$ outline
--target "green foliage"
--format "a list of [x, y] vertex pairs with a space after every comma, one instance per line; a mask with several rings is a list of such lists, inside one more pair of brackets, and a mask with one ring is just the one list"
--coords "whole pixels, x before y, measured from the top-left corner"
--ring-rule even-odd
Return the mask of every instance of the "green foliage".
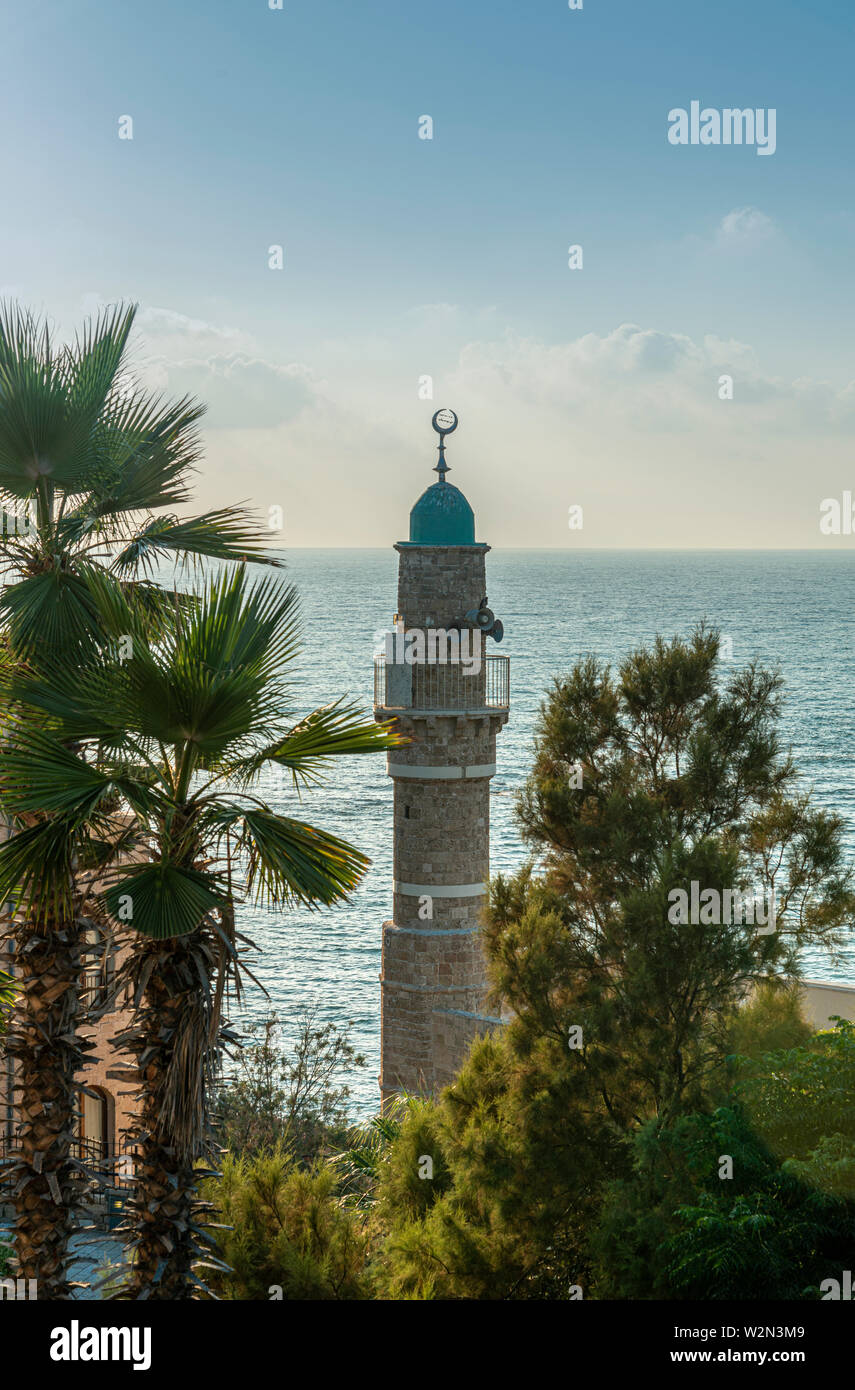
[[269, 1153], [240, 1158], [227, 1155], [221, 1178], [207, 1182], [207, 1195], [214, 1203], [214, 1221], [222, 1226], [215, 1232], [222, 1258], [232, 1272], [215, 1272], [210, 1285], [218, 1297], [229, 1300], [269, 1299], [277, 1285], [284, 1300], [358, 1300], [372, 1296], [368, 1273], [369, 1235], [360, 1217], [337, 1202], [332, 1170], [301, 1171], [281, 1148]]
[[855, 1137], [837, 1133], [821, 1137], [805, 1159], [788, 1159], [782, 1164], [783, 1171], [800, 1181], [802, 1185], [855, 1204]]
[[812, 1205], [799, 1200], [799, 1191], [779, 1179], [764, 1190], [733, 1199], [726, 1207], [711, 1194], [705, 1194], [698, 1206], [680, 1210], [685, 1229], [666, 1246], [672, 1257], [668, 1286], [671, 1297], [695, 1299], [754, 1300], [786, 1300], [818, 1297], [819, 1283], [851, 1261], [855, 1228], [850, 1215], [843, 1229], [842, 1212], [819, 1202]]
[[[531, 868], [494, 886], [486, 938], [496, 990], [535, 1036], [569, 1037], [571, 1027], [583, 1028], [585, 1068], [595, 1073], [603, 1105], [621, 1127], [636, 1126], [655, 1116], [665, 1123], [704, 1104], [723, 1059], [726, 1022], [758, 979], [797, 972], [802, 948], [809, 942], [838, 945], [855, 909], [851, 871], [843, 862], [842, 821], [816, 808], [797, 785], [796, 769], [778, 742], [781, 678], [754, 663], [726, 678], [718, 670], [718, 634], [702, 626], [687, 640], [662, 641], [627, 656], [617, 676], [593, 658], [578, 662], [569, 676], [555, 682], [537, 726], [534, 767], [517, 807], [523, 833], [539, 855], [541, 874]], [[737, 913], [716, 910], [684, 923], [672, 909], [674, 889], [690, 894], [692, 882], [723, 897], [728, 889], [775, 897], [777, 917], [772, 932], [743, 924]]]
[[[68, 923], [63, 942], [74, 938], [83, 895], [96, 915], [112, 915], [137, 933], [136, 949], [122, 966], [137, 1012], [120, 1045], [140, 1059], [142, 1118], [134, 1131], [147, 1188], [129, 1207], [136, 1223], [135, 1278], [155, 1297], [194, 1296], [190, 1270], [196, 1247], [194, 1160], [210, 1146], [208, 1085], [220, 1055], [223, 998], [240, 960], [234, 905], [247, 897], [275, 908], [324, 905], [346, 899], [368, 865], [356, 848], [309, 824], [272, 812], [256, 794], [258, 778], [273, 764], [287, 768], [296, 791], [315, 782], [337, 756], [380, 751], [397, 740], [341, 700], [300, 720], [289, 713], [288, 670], [300, 645], [296, 592], [276, 577], [250, 585], [244, 566], [216, 568], [202, 595], [160, 596], [146, 578], [157, 560], [196, 556], [277, 564], [259, 546], [259, 534], [238, 508], [181, 519], [198, 450], [200, 407], [188, 401], [172, 405], [141, 391], [121, 374], [135, 310], [108, 310], [71, 347], [55, 346], [48, 328], [20, 310], [0, 312], [0, 503], [17, 507], [18, 522], [0, 527], [4, 582], [0, 605], [4, 636], [0, 676], [5, 697], [3, 807], [15, 833], [0, 846], [0, 899], [14, 902], [19, 947]], [[42, 1043], [62, 1039], [54, 1075], [24, 1103], [34, 1117], [51, 1107], [60, 1139], [38, 1123], [38, 1165], [18, 1187], [18, 1250], [25, 1225], [38, 1226], [33, 1249], [50, 1237], [60, 1249], [50, 1293], [65, 1296], [65, 1212], [55, 1193], [54, 1163], [71, 1178], [70, 1136], [80, 1050], [71, 1058], [77, 986], [70, 964], [63, 963], [35, 1025], [15, 1043], [34, 1079]], [[98, 864], [97, 884], [82, 884], [80, 869]], [[68, 1116], [62, 1120], [54, 1098], [61, 1092]], [[42, 1189], [50, 1201], [31, 1200]]]
[[[382, 1222], [420, 1222], [432, 1209], [438, 1198], [448, 1189], [450, 1177], [448, 1159], [444, 1146], [447, 1136], [441, 1111], [432, 1101], [412, 1101], [405, 1118], [400, 1123], [379, 1175], [380, 1179], [377, 1192], [378, 1210]], [[425, 1158], [430, 1161], [428, 1169], [432, 1176], [422, 1177]]]
[[14, 1004], [17, 991], [13, 977], [4, 971], [0, 969], [0, 1037], [5, 1032]]
[[70, 1215], [82, 1189], [70, 1148], [79, 1101], [79, 1072], [92, 1043], [80, 1034], [80, 937], [88, 912], [86, 869], [116, 861], [129, 850], [125, 810], [139, 816], [144, 800], [118, 769], [106, 779], [95, 769], [99, 742], [112, 753], [127, 727], [120, 719], [107, 730], [99, 722], [95, 745], [69, 747], [74, 736], [58, 729], [54, 714], [29, 702], [25, 677], [58, 691], [57, 675], [69, 685], [99, 677], [117, 694], [124, 681], [116, 643], [158, 644], [187, 610], [187, 601], [160, 593], [146, 578], [153, 559], [207, 556], [266, 560], [259, 531], [238, 508], [178, 522], [172, 509], [186, 507], [199, 446], [201, 407], [188, 400], [171, 404], [140, 389], [123, 369], [136, 310], [119, 306], [106, 310], [69, 345], [55, 343], [48, 324], [13, 306], [0, 311], [0, 605], [4, 759], [24, 758], [24, 776], [11, 772], [4, 818], [14, 833], [2, 845], [2, 901], [14, 903], [2, 935], [15, 937], [23, 990], [19, 1023], [8, 1043], [25, 1093], [18, 1114], [19, 1152], [13, 1177], [17, 1257], [28, 1276], [38, 1274], [43, 1298], [67, 1297]]
[[[709, 1115], [686, 1116], [669, 1130], [651, 1123], [636, 1136], [633, 1176], [610, 1186], [591, 1242], [595, 1267], [595, 1295], [608, 1298], [790, 1299], [818, 1297], [819, 1282], [851, 1264], [855, 1246], [855, 1112], [851, 1100], [854, 1028], [847, 1024], [811, 1037], [806, 1044], [767, 1054], [751, 1063], [751, 1077], [738, 1083], [730, 1103]], [[721, 1160], [732, 1159], [732, 1178]]]
[[781, 1169], [770, 1171], [755, 1189], [744, 1193], [703, 1192], [697, 1204], [677, 1210], [682, 1229], [663, 1248], [668, 1262], [668, 1286], [672, 1297], [746, 1300], [817, 1298], [820, 1281], [850, 1265], [855, 1247], [855, 1207], [806, 1190]]
[[[297, 783], [316, 780], [319, 764], [337, 756], [381, 751], [398, 741], [387, 730], [340, 703], [308, 717], [313, 732], [306, 747], [305, 720], [289, 720], [287, 670], [298, 649], [297, 595], [275, 578], [251, 583], [243, 566], [212, 579], [201, 602], [177, 611], [170, 629], [154, 644], [139, 606], [101, 579], [94, 582], [105, 632], [130, 643], [129, 658], [118, 664], [110, 644], [80, 670], [58, 664], [47, 677], [12, 680], [9, 694], [25, 708], [27, 717], [10, 728], [4, 758], [4, 805], [18, 821], [18, 834], [0, 848], [0, 892], [43, 914], [68, 912], [71, 857], [84, 856], [92, 844], [122, 843], [128, 808], [135, 821], [137, 853], [107, 868], [100, 893], [104, 909], [154, 941], [188, 935], [225, 904], [247, 898], [273, 907], [325, 905], [347, 899], [369, 862], [357, 849], [324, 831], [270, 810], [253, 792], [265, 768], [284, 763]], [[50, 819], [24, 823], [35, 809], [50, 812]], [[50, 721], [51, 729], [33, 727], [34, 712]]]
[[33, 665], [61, 661], [79, 665], [103, 636], [93, 575], [108, 573], [125, 583], [140, 580], [156, 558], [200, 556], [271, 561], [260, 546], [261, 532], [238, 507], [179, 521], [172, 509], [186, 505], [201, 443], [197, 427], [204, 408], [188, 399], [172, 404], [137, 387], [126, 370], [127, 352], [137, 308], [118, 305], [104, 310], [70, 345], [55, 344], [48, 325], [21, 308], [7, 305], [0, 313], [0, 505], [16, 519], [0, 528], [4, 581], [0, 610], [14, 654]]
[[375, 1207], [382, 1178], [389, 1171], [389, 1163], [394, 1147], [400, 1142], [404, 1125], [408, 1117], [424, 1110], [428, 1104], [415, 1097], [401, 1094], [386, 1103], [382, 1112], [362, 1124], [351, 1127], [347, 1137], [347, 1147], [329, 1159], [337, 1174], [341, 1187], [343, 1202], [359, 1210], [370, 1211]]
[[[478, 1040], [453, 1087], [447, 1088], [436, 1105], [426, 1105], [405, 1122], [381, 1183], [378, 1209], [390, 1232], [384, 1252], [386, 1287], [392, 1296], [409, 1298], [568, 1299], [586, 1277], [585, 1227], [596, 1209], [600, 1186], [623, 1168], [620, 1139], [598, 1111], [583, 1071], [554, 1038], [534, 1040], [514, 1025], [506, 1034]], [[421, 1179], [418, 1168], [424, 1155], [433, 1158], [433, 1180]]]
[[814, 1033], [802, 1012], [799, 988], [785, 985], [782, 981], [760, 982], [748, 1002], [741, 1007], [728, 1019], [726, 1043], [728, 1055], [757, 1060], [768, 1053], [807, 1044]]
[[[843, 860], [843, 822], [813, 805], [780, 741], [781, 678], [755, 663], [728, 675], [719, 671], [717, 633], [702, 626], [687, 640], [662, 641], [628, 655], [616, 675], [594, 659], [582, 660], [551, 691], [541, 710], [532, 772], [518, 805], [520, 825], [536, 856], [519, 874], [493, 883], [484, 936], [495, 994], [513, 1015], [501, 1034], [475, 1044], [453, 1087], [402, 1126], [381, 1176], [377, 1210], [388, 1227], [382, 1275], [391, 1296], [409, 1298], [567, 1299], [578, 1295], [622, 1298], [717, 1297], [798, 1297], [851, 1235], [849, 1131], [840, 1126], [844, 1097], [853, 1093], [848, 1040], [814, 1041], [783, 978], [796, 974], [806, 944], [839, 945], [855, 911], [851, 871]], [[775, 901], [775, 928], [712, 909], [690, 923], [671, 911], [676, 888], [690, 895], [693, 882], [725, 902], [728, 889]], [[433, 1156], [435, 1181], [418, 1179], [419, 1158]], [[724, 1155], [734, 1159], [734, 1178], [719, 1176]]]
[[661, 1129], [654, 1120], [642, 1127], [631, 1140], [633, 1172], [608, 1186], [597, 1219], [590, 1232], [593, 1296], [612, 1299], [645, 1299], [673, 1297], [663, 1250], [668, 1239], [678, 1230], [677, 1208], [694, 1200], [707, 1175], [718, 1172], [717, 1154], [738, 1149], [740, 1158], [756, 1177], [756, 1155], [752, 1147], [746, 1150], [741, 1133], [734, 1134], [734, 1113], [722, 1108], [715, 1116], [693, 1115], [679, 1117], [671, 1129]]
[[855, 1025], [839, 1018], [835, 1028], [814, 1034], [801, 1046], [768, 1054], [753, 1064], [737, 1083], [736, 1092], [752, 1128], [779, 1159], [805, 1160], [822, 1139], [837, 1135], [855, 1142]]
[[707, 1090], [710, 1105], [728, 1103], [737, 1079], [770, 1052], [806, 1045], [814, 1034], [802, 1011], [801, 987], [797, 981], [774, 978], [758, 981], [745, 1002], [719, 1018], [713, 1037], [720, 1063], [710, 1072]]
[[296, 1041], [288, 1052], [282, 1048], [280, 1022], [272, 1012], [259, 1024], [250, 1024], [234, 1071], [222, 1079], [212, 1105], [218, 1116], [220, 1138], [233, 1155], [249, 1157], [279, 1148], [289, 1153], [302, 1166], [309, 1165], [331, 1146], [342, 1143], [347, 1127], [347, 1108], [351, 1093], [346, 1077], [367, 1064], [364, 1057], [356, 1052], [345, 1033], [332, 1023], [320, 1024], [316, 1007], [304, 1013], [298, 1021]]

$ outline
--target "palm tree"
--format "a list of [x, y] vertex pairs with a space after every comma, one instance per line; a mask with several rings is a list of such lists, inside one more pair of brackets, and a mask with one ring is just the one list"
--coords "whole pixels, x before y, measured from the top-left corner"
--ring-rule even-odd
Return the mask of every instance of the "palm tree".
[[[80, 671], [103, 639], [97, 603], [105, 575], [121, 588], [133, 587], [153, 623], [165, 620], [170, 602], [148, 578], [158, 560], [191, 556], [230, 558], [251, 554], [262, 560], [257, 536], [241, 509], [214, 511], [183, 521], [174, 512], [188, 501], [194, 464], [199, 454], [198, 422], [203, 409], [187, 399], [171, 404], [134, 387], [126, 375], [127, 347], [136, 309], [119, 306], [106, 311], [70, 345], [55, 345], [48, 327], [20, 308], [0, 309], [0, 568], [4, 574], [0, 604], [4, 666], [44, 671], [57, 665]], [[91, 1047], [78, 1031], [81, 1020], [79, 982], [85, 952], [76, 912], [80, 897], [70, 888], [78, 866], [70, 853], [61, 867], [67, 887], [44, 883], [44, 906], [31, 920], [17, 914], [4, 933], [12, 939], [21, 995], [6, 1047], [15, 1060], [19, 1126], [16, 1163], [8, 1170], [16, 1191], [16, 1254], [22, 1276], [38, 1279], [41, 1298], [67, 1298], [68, 1240], [80, 1184], [72, 1148], [80, 1086], [76, 1079]], [[60, 872], [60, 842], [49, 873]]]
[[163, 605], [157, 587], [144, 580], [158, 560], [200, 556], [271, 561], [261, 548], [258, 530], [240, 507], [212, 511], [184, 520], [174, 512], [188, 503], [194, 466], [201, 453], [197, 426], [205, 408], [186, 397], [175, 404], [136, 387], [127, 372], [128, 343], [137, 307], [118, 306], [103, 312], [71, 345], [54, 345], [48, 326], [18, 307], [0, 308], [0, 564], [5, 576], [0, 608], [12, 654], [32, 662], [85, 659], [88, 646], [100, 639], [98, 617], [89, 582], [93, 569], [112, 573], [120, 583], [133, 582], [155, 610]]
[[49, 730], [24, 721], [16, 730], [3, 768], [4, 802], [21, 825], [35, 809], [49, 815], [0, 848], [0, 895], [15, 890], [33, 913], [63, 912], [68, 903], [43, 894], [46, 881], [65, 891], [68, 852], [83, 853], [92, 840], [118, 840], [122, 815], [133, 822], [136, 849], [129, 860], [114, 864], [101, 898], [111, 917], [132, 927], [137, 940], [127, 968], [137, 1009], [132, 1027], [115, 1041], [136, 1057], [141, 1110], [136, 1132], [137, 1190], [129, 1209], [134, 1261], [129, 1293], [135, 1298], [188, 1298], [201, 1286], [194, 1271], [206, 1250], [198, 1183], [213, 1155], [208, 1093], [222, 1054], [222, 999], [239, 966], [234, 908], [248, 898], [278, 909], [294, 905], [315, 908], [347, 899], [369, 863], [353, 846], [300, 820], [277, 813], [258, 794], [259, 778], [274, 765], [287, 770], [296, 793], [317, 783], [335, 757], [387, 749], [399, 740], [384, 727], [364, 722], [353, 706], [337, 702], [293, 723], [288, 713], [288, 670], [299, 648], [296, 592], [276, 575], [250, 586], [242, 567], [211, 580], [202, 603], [179, 610], [174, 627], [151, 644], [137, 608], [105, 585], [101, 597], [105, 629], [133, 635], [133, 658], [118, 666], [107, 649], [100, 663], [72, 676], [60, 670], [13, 691], [53, 723]]

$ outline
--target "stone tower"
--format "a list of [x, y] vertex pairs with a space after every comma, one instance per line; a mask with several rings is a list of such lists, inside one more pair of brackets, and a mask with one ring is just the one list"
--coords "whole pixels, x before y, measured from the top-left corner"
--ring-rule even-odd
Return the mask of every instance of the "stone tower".
[[394, 917], [383, 925], [381, 988], [381, 1094], [384, 1102], [398, 1091], [428, 1094], [453, 1080], [472, 1038], [501, 1022], [486, 1013], [487, 982], [479, 933], [489, 871], [490, 781], [496, 766], [496, 736], [508, 718], [509, 658], [488, 653], [487, 638], [502, 640], [502, 626], [487, 607], [486, 544], [476, 543], [473, 511], [460, 491], [446, 481], [445, 438], [458, 424], [452, 411], [438, 411], [432, 423], [440, 435], [438, 481], [425, 491], [411, 510], [409, 540], [394, 545], [400, 557], [396, 627], [375, 667], [375, 715], [378, 720], [393, 719], [408, 743], [387, 753], [387, 770], [394, 787]]

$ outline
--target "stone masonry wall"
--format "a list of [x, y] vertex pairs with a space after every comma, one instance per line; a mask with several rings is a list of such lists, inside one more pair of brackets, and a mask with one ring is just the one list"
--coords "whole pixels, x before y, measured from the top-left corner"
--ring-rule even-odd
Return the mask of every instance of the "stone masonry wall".
[[95, 1042], [95, 1049], [91, 1056], [97, 1059], [93, 1065], [88, 1065], [79, 1078], [87, 1087], [101, 1090], [107, 1098], [109, 1139], [117, 1157], [127, 1149], [123, 1135], [133, 1120], [136, 1108], [133, 1102], [134, 1083], [112, 1077], [109, 1073], [116, 1068], [131, 1069], [134, 1065], [132, 1057], [117, 1050], [112, 1044], [111, 1039], [130, 1024], [132, 1014], [127, 999], [118, 999], [115, 1008], [96, 1020], [84, 1030]]
[[[433, 689], [415, 667], [413, 707], [400, 716], [398, 727], [411, 742], [388, 753], [388, 763], [394, 781], [394, 865], [393, 920], [383, 924], [381, 1039], [381, 1092], [384, 1099], [396, 1091], [431, 1092], [451, 1078], [465, 1053], [471, 1031], [463, 1021], [484, 1015], [487, 993], [486, 971], [480, 941], [480, 921], [486, 897], [482, 891], [446, 896], [443, 889], [486, 884], [489, 874], [489, 784], [495, 759], [496, 736], [507, 715], [484, 705], [484, 661], [478, 679], [465, 684], [465, 712], [444, 715], [433, 703]], [[446, 628], [480, 603], [486, 592], [485, 547], [400, 547], [400, 551], [398, 609], [406, 630]], [[484, 654], [484, 635], [476, 634]]]
[[434, 1075], [436, 1087], [441, 1087], [452, 1083], [475, 1038], [492, 1033], [505, 1025], [502, 1019], [474, 1011], [452, 1010], [434, 1010], [431, 1021]]
[[487, 591], [485, 558], [489, 547], [485, 545], [467, 546], [422, 546], [396, 545], [399, 556], [398, 611], [404, 618], [406, 628], [446, 627], [464, 612], [476, 607]]

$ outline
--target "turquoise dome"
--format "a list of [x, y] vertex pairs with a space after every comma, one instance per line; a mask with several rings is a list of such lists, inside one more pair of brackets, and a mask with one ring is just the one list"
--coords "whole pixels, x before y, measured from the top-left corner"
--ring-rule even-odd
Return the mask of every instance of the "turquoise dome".
[[421, 496], [411, 510], [409, 540], [411, 544], [446, 546], [475, 545], [475, 524], [473, 510], [461, 491], [441, 477], [439, 481], [428, 488]]

